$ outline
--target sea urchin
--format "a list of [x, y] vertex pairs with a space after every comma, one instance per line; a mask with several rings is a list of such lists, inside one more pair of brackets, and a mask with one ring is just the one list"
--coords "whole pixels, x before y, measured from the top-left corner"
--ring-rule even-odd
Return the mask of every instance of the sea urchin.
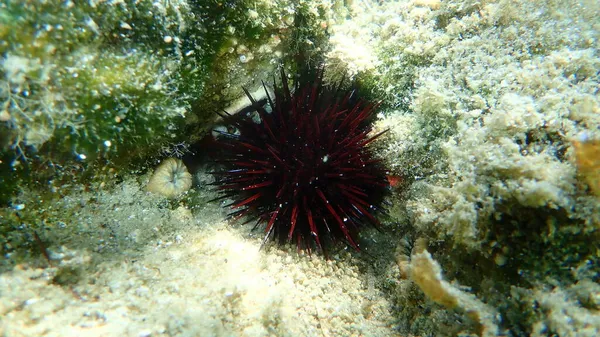
[[378, 227], [379, 223], [375, 216], [388, 188], [385, 168], [367, 145], [383, 133], [370, 136], [373, 111], [377, 105], [358, 99], [355, 90], [347, 92], [340, 90], [341, 84], [335, 88], [322, 84], [323, 68], [312, 71], [312, 81], [303, 83], [297, 82], [292, 90], [289, 85], [282, 67], [280, 88], [274, 82], [272, 98], [263, 81], [266, 97], [262, 102], [256, 100], [244, 89], [252, 104], [242, 113], [221, 115], [230, 132], [215, 130], [221, 153], [217, 160], [222, 168], [214, 172], [217, 189], [222, 195], [219, 199], [233, 200], [228, 206], [234, 210], [230, 215], [236, 218], [245, 216], [249, 222], [256, 220], [256, 226], [266, 224], [264, 242], [270, 237], [277, 238], [280, 243], [294, 240], [309, 251], [314, 244], [322, 251], [329, 243], [343, 241], [358, 250], [357, 232], [366, 225]]

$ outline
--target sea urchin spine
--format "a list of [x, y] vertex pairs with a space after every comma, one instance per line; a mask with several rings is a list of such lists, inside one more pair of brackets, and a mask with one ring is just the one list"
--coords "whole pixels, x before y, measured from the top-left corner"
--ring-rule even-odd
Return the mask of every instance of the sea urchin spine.
[[236, 218], [246, 216], [251, 221], [256, 220], [256, 225], [266, 224], [264, 241], [271, 237], [277, 237], [280, 243], [295, 240], [299, 248], [302, 244], [309, 252], [314, 243], [321, 250], [329, 243], [341, 240], [358, 250], [357, 232], [366, 225], [379, 226], [375, 216], [388, 188], [385, 168], [379, 160], [374, 158], [372, 150], [368, 145], [383, 133], [370, 136], [372, 115], [377, 105], [357, 99], [356, 91], [342, 92], [340, 86], [333, 88], [322, 84], [323, 68], [312, 74], [313, 82], [296, 84], [292, 91], [282, 68], [281, 73], [282, 83], [280, 88], [274, 83], [274, 98], [263, 84], [266, 94], [265, 102], [258, 102], [244, 89], [251, 103], [245, 113], [222, 115], [231, 132], [217, 131], [221, 152], [218, 162], [223, 168], [215, 172], [217, 189], [222, 193], [221, 199], [234, 200], [228, 205], [234, 210], [230, 215]]

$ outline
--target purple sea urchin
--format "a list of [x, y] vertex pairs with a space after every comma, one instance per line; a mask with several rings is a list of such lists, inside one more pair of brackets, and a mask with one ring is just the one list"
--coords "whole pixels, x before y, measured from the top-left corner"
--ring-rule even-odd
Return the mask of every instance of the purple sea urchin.
[[282, 83], [280, 88], [274, 83], [274, 98], [263, 83], [266, 95], [264, 102], [258, 102], [244, 89], [252, 104], [244, 112], [233, 115], [228, 114], [221, 116], [232, 132], [216, 131], [221, 151], [218, 161], [223, 169], [215, 171], [217, 189], [222, 193], [221, 199], [233, 199], [229, 205], [234, 211], [229, 215], [236, 217], [247, 216], [248, 222], [256, 220], [256, 226], [266, 223], [264, 243], [269, 237], [276, 237], [280, 243], [296, 240], [298, 246], [310, 250], [314, 243], [321, 250], [331, 242], [343, 241], [358, 250], [357, 232], [366, 225], [379, 226], [375, 216], [388, 188], [385, 168], [373, 155], [368, 145], [383, 133], [370, 136], [372, 115], [377, 104], [365, 102], [356, 97], [356, 91], [342, 92], [339, 87], [333, 88], [322, 84], [323, 68], [312, 74], [312, 81], [307, 83], [297, 81], [292, 91], [282, 68], [281, 73]]

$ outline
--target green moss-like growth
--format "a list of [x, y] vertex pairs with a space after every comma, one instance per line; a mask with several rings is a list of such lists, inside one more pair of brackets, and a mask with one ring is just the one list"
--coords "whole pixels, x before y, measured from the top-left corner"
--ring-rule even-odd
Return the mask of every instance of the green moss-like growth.
[[268, 79], [281, 60], [291, 59], [301, 50], [311, 57], [317, 54], [326, 34], [320, 23], [331, 19], [331, 4], [327, 1], [319, 2], [221, 1], [210, 0], [191, 2], [181, 1], [160, 2], [150, 1], [81, 3], [67, 2], [8, 1], [4, 4], [0, 21], [0, 130], [0, 179], [6, 192], [0, 198], [4, 205], [21, 185], [46, 181], [103, 179], [101, 174], [156, 153], [158, 149], [178, 142], [198, 140], [211, 125], [217, 111], [242, 95], [241, 86], [252, 86]]
[[[192, 110], [197, 117], [206, 116], [206, 111], [217, 111], [230, 105], [235, 100], [244, 96], [241, 87], [247, 87], [252, 91], [261, 87], [261, 80], [269, 83], [277, 71], [276, 67], [282, 64], [287, 68], [289, 73], [295, 73], [298, 69], [308, 63], [317, 64], [327, 47], [327, 34], [326, 23], [334, 19], [335, 14], [330, 1], [296, 1], [284, 2], [260, 1], [232, 1], [220, 1], [210, 6], [211, 10], [206, 10], [206, 6], [196, 8], [203, 21], [208, 23], [208, 39], [213, 41], [211, 48], [215, 56], [207, 66], [211, 74], [203, 86], [205, 94], [194, 101]], [[196, 71], [196, 67], [188, 65], [184, 60], [183, 71]]]
[[[102, 164], [121, 165], [175, 137], [173, 131], [181, 121], [187, 105], [173, 80], [177, 57], [172, 47], [166, 43], [168, 34], [186, 29], [184, 21], [192, 19], [184, 3], [174, 3], [160, 12], [150, 1], [137, 4], [119, 3], [77, 4], [69, 2], [32, 2], [8, 1], [3, 9], [1, 38], [0, 99], [3, 104], [1, 127], [8, 132], [0, 145], [3, 156], [0, 170], [3, 181], [28, 183], [56, 178], [62, 176], [72, 180], [73, 173]], [[3, 193], [3, 204], [12, 193]], [[124, 153], [131, 155], [124, 160]]]

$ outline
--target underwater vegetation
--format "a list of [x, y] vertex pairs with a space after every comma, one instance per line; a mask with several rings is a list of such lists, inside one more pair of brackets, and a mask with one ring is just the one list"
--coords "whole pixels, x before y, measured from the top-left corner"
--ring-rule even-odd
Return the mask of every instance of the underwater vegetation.
[[[0, 3], [0, 180], [4, 193], [0, 193], [0, 204], [21, 203], [13, 199], [29, 185], [48, 196], [71, 182], [111, 182], [121, 169], [144, 163], [165, 149], [185, 141], [190, 133], [200, 137], [212, 127], [216, 109], [239, 97], [236, 85], [252, 83], [257, 74], [270, 73], [275, 64], [299, 49], [315, 52], [310, 44], [324, 38], [320, 22], [329, 20], [326, 3], [245, 1], [103, 1], [93, 2], [27, 1], [7, 0]], [[305, 13], [301, 29], [290, 29], [299, 25], [294, 15], [299, 12]]]
[[[24, 185], [35, 184], [41, 188], [56, 189], [60, 181], [84, 180], [107, 174], [108, 168], [122, 165], [164, 142], [175, 138], [174, 129], [183, 122], [187, 104], [174, 81], [181, 74], [174, 62], [177, 58], [173, 42], [167, 43], [167, 37], [178, 35], [186, 31], [184, 20], [190, 16], [189, 8], [177, 4], [160, 6], [143, 1], [136, 6], [125, 2], [119, 4], [28, 1], [4, 1], [0, 18], [0, 103], [2, 107], [0, 150], [0, 181], [4, 189], [0, 202], [5, 203]], [[90, 168], [94, 168], [94, 174], [81, 175]], [[129, 153], [128, 160], [124, 160], [124, 153]], [[175, 15], [180, 15], [181, 20], [175, 21]]]
[[370, 134], [373, 117], [377, 105], [363, 100], [355, 90], [342, 90], [342, 83], [336, 86], [322, 84], [324, 68], [308, 70], [309, 75], [300, 76], [291, 88], [282, 66], [281, 71], [281, 86], [274, 85], [272, 98], [263, 82], [265, 98], [259, 102], [246, 90], [252, 106], [235, 115], [222, 115], [227, 130], [217, 130], [220, 153], [217, 162], [223, 166], [214, 172], [217, 189], [222, 195], [219, 199], [234, 200], [229, 205], [234, 211], [229, 215], [235, 218], [246, 216], [251, 221], [256, 221], [256, 225], [266, 224], [264, 241], [273, 236], [280, 242], [296, 241], [298, 246], [310, 250], [313, 244], [322, 252], [331, 241], [342, 241], [359, 250], [358, 231], [367, 225], [376, 226], [381, 225], [374, 215], [382, 211], [381, 205], [388, 186], [385, 167], [380, 159], [376, 159], [368, 145], [384, 133]]

